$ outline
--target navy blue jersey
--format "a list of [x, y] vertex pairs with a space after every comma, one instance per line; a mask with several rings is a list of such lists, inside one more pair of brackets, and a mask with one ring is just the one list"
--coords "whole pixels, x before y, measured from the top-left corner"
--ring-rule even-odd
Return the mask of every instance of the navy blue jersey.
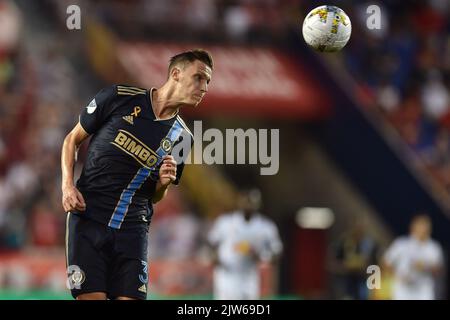
[[[164, 155], [170, 154], [179, 143], [188, 141], [188, 150], [192, 145], [192, 135], [182, 120], [178, 115], [166, 120], [157, 120], [153, 112], [150, 90], [122, 85], [114, 85], [100, 91], [83, 111], [80, 116], [80, 124], [86, 132], [92, 135], [83, 169], [77, 185], [86, 202], [86, 211], [82, 215], [117, 229], [149, 224], [153, 211], [151, 200], [159, 177], [159, 170]], [[177, 159], [178, 164], [175, 184], [179, 183], [184, 166], [184, 162]], [[187, 156], [189, 151], [184, 148], [184, 152], [178, 153], [184, 160]]]

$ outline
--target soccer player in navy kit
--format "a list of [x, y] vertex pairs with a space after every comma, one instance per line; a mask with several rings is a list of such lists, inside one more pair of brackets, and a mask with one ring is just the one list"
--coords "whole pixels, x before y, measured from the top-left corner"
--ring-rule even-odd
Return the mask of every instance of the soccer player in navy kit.
[[[178, 114], [180, 107], [196, 107], [206, 93], [213, 69], [213, 62], [210, 54], [203, 50], [192, 50], [178, 54], [170, 59], [167, 82], [160, 88], [145, 89], [123, 85], [115, 85], [101, 90], [83, 111], [80, 116], [80, 121], [66, 137], [62, 149], [61, 163], [62, 169], [62, 206], [67, 213], [66, 228], [66, 255], [68, 271], [68, 281], [73, 297], [80, 300], [129, 299], [146, 299], [148, 282], [147, 253], [148, 228], [153, 211], [152, 205], [164, 197], [170, 185], [179, 183], [184, 165], [183, 161], [176, 162], [171, 153], [174, 147], [187, 136], [193, 138], [190, 132]], [[81, 176], [75, 187], [72, 177], [77, 149], [88, 136], [92, 136]], [[188, 152], [183, 152], [184, 159]]]

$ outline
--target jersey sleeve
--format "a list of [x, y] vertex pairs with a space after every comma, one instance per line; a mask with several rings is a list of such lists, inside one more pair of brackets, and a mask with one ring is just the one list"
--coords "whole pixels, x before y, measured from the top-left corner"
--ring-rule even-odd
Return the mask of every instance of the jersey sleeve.
[[84, 130], [89, 134], [94, 134], [102, 126], [112, 113], [113, 109], [113, 101], [116, 94], [116, 85], [107, 87], [98, 92], [95, 96], [90, 102], [83, 110], [80, 115], [80, 123]]

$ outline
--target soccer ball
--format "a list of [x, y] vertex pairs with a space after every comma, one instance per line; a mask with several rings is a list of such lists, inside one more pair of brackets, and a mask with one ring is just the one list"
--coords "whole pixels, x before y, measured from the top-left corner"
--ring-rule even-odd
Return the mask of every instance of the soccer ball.
[[335, 6], [324, 5], [316, 8], [310, 11], [304, 20], [302, 31], [304, 39], [309, 46], [320, 52], [335, 52], [341, 50], [347, 43], [351, 35], [351, 21], [345, 12], [341, 9]]

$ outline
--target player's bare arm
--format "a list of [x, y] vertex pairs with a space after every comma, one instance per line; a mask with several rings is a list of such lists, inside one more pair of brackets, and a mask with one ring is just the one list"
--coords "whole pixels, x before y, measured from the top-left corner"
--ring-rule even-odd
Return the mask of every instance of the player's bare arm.
[[177, 164], [172, 155], [166, 155], [163, 159], [163, 161], [159, 171], [159, 179], [156, 185], [155, 193], [152, 199], [152, 203], [156, 203], [163, 199], [166, 194], [170, 184], [176, 180], [176, 176]]
[[218, 266], [220, 265], [220, 261], [218, 255], [218, 246], [217, 244], [213, 244], [208, 242], [207, 244], [210, 254], [210, 260], [212, 265], [214, 266]]
[[72, 210], [84, 211], [87, 208], [82, 194], [77, 189], [74, 184], [74, 167], [76, 159], [76, 154], [80, 145], [84, 142], [89, 135], [82, 127], [79, 122], [65, 138], [62, 149], [61, 157], [62, 177], [62, 205], [66, 213]]

